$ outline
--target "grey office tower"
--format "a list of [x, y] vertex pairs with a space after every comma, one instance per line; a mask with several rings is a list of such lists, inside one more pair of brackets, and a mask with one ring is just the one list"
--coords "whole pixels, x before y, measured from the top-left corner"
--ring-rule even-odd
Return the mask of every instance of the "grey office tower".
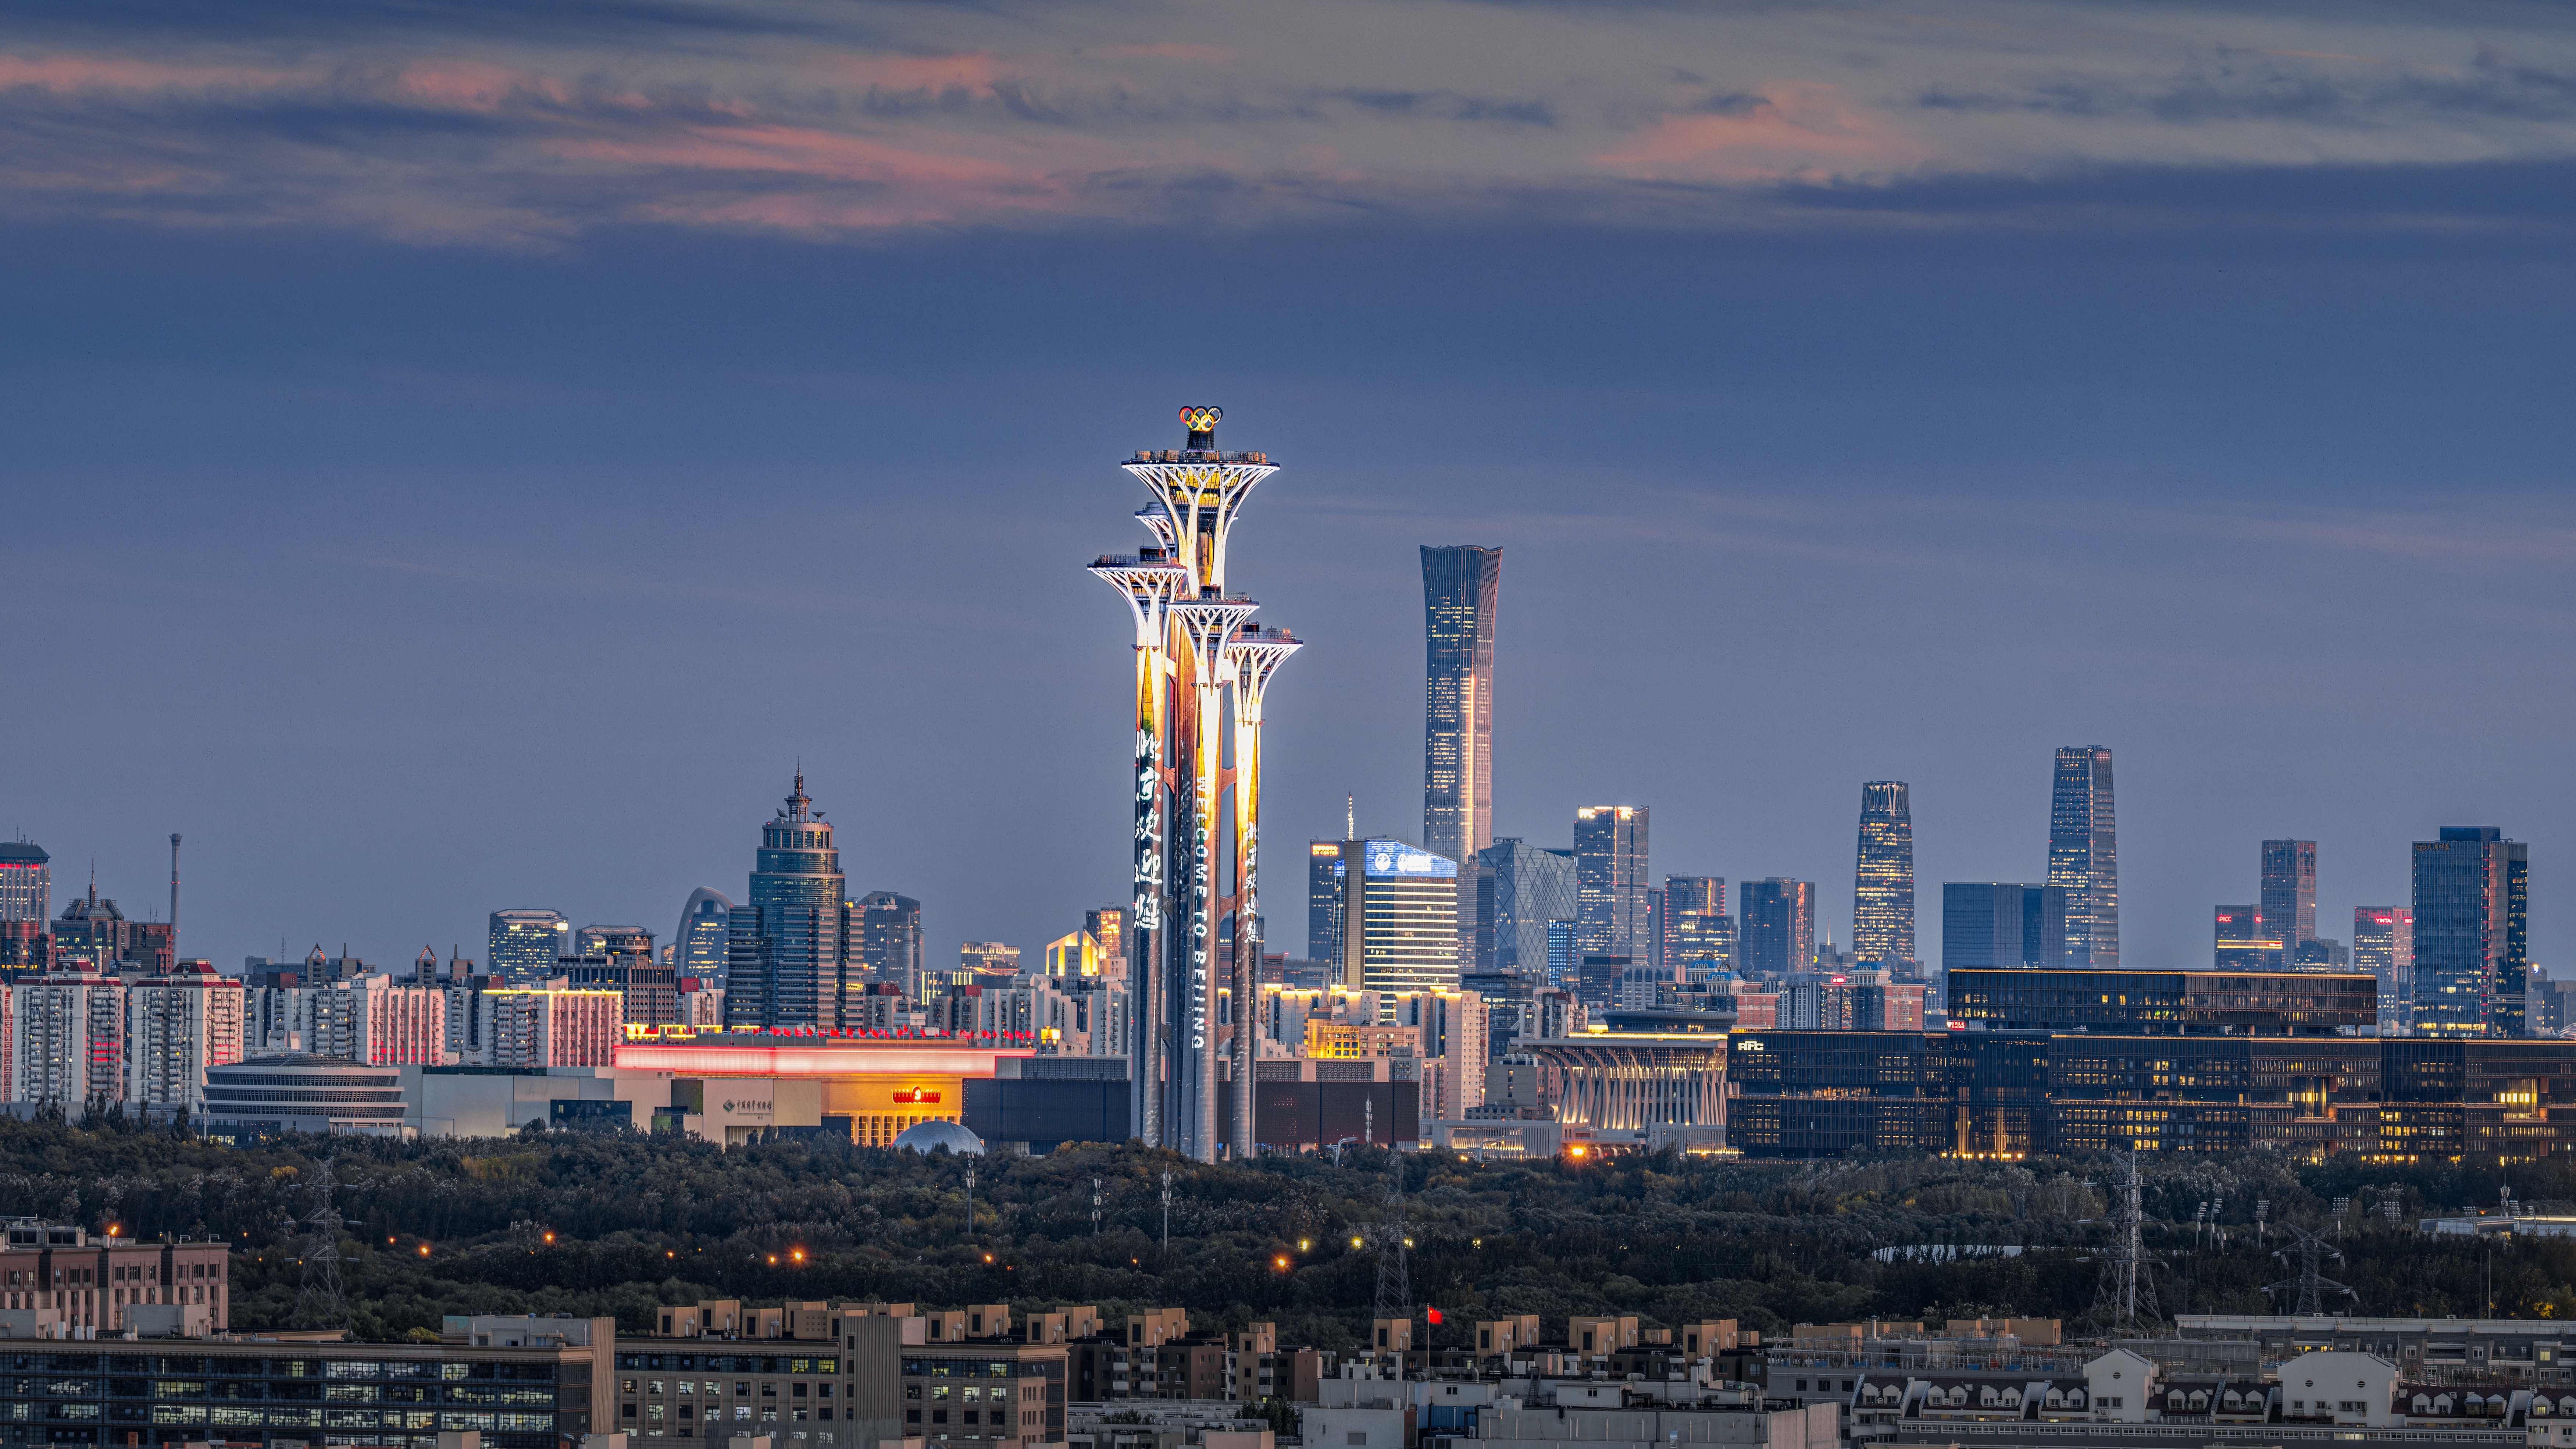
[[1942, 969], [2055, 968], [2064, 963], [2066, 894], [2063, 888], [2019, 883], [1948, 883], [1943, 886]]
[[2267, 935], [2281, 939], [2281, 965], [2295, 963], [2300, 945], [2319, 939], [2316, 927], [2316, 842], [2283, 839], [2261, 842], [2260, 912]]
[[1307, 957], [1312, 960], [1338, 962], [1341, 956], [1344, 864], [1341, 841], [1312, 840], [1309, 849]]
[[1902, 971], [1915, 959], [1916, 931], [1913, 854], [1908, 785], [1901, 781], [1875, 781], [1864, 784], [1856, 861], [1852, 949], [1858, 966]]
[[851, 928], [856, 938], [852, 943], [868, 982], [897, 985], [908, 992], [918, 989], [918, 975], [924, 960], [920, 901], [894, 892], [872, 892], [856, 903]]
[[2413, 913], [2410, 908], [2387, 906], [2358, 906], [2354, 912], [2351, 964], [2356, 969], [2370, 971], [2378, 981], [2379, 1024], [2384, 1031], [2411, 1027], [2413, 1011]]
[[1547, 928], [1549, 921], [1575, 918], [1577, 911], [1576, 863], [1571, 852], [1534, 847], [1520, 838], [1504, 838], [1478, 852], [1477, 863], [1486, 883], [1478, 902], [1475, 961], [1486, 971], [1521, 971], [1542, 979], [1546, 973]]
[[541, 909], [508, 909], [490, 913], [486, 971], [515, 987], [535, 987], [556, 973], [556, 962], [570, 950], [572, 929], [568, 919], [559, 912]]
[[2502, 839], [2497, 827], [2442, 827], [2437, 841], [2413, 844], [2414, 1027], [2418, 1035], [2450, 1037], [2509, 1037], [2525, 1035], [2524, 1001], [2527, 954], [2527, 845]]
[[2051, 810], [2048, 884], [2066, 890], [2066, 961], [2062, 964], [2073, 967], [2114, 968], [2120, 965], [2116, 838], [2111, 750], [2097, 747], [2060, 747], [2056, 754]]
[[1579, 809], [1573, 835], [1578, 877], [1577, 949], [1580, 955], [1624, 956], [1641, 963], [1649, 958], [1648, 810], [1643, 807], [1599, 807]]
[[1814, 962], [1814, 889], [1811, 883], [1776, 877], [1739, 884], [1737, 970], [1750, 975], [1778, 975], [1809, 970]]
[[801, 769], [784, 807], [765, 825], [745, 901], [729, 913], [729, 966], [724, 1018], [730, 1028], [839, 1027], [849, 965], [843, 937], [847, 885], [833, 843], [833, 827], [810, 809], [813, 802], [803, 792]]
[[[1426, 718], [1422, 846], [1427, 852], [1469, 866], [1491, 842], [1493, 677], [1501, 549], [1462, 545], [1421, 547], [1426, 616]], [[1476, 870], [1459, 870], [1461, 932], [1472, 933], [1478, 919]]]
[[673, 967], [678, 975], [723, 986], [728, 964], [729, 938], [728, 918], [733, 903], [721, 893], [708, 888], [698, 888], [688, 897], [672, 944]]

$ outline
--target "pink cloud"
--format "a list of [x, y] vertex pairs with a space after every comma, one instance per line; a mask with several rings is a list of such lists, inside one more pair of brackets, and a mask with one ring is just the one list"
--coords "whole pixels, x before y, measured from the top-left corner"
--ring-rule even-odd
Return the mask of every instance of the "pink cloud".
[[438, 107], [483, 112], [495, 111], [516, 98], [535, 97], [560, 105], [569, 98], [563, 83], [537, 73], [479, 61], [452, 59], [406, 65], [395, 72], [388, 90], [397, 97]]
[[632, 140], [586, 139], [551, 142], [545, 150], [562, 160], [640, 167], [771, 173], [821, 183], [879, 188], [863, 198], [796, 191], [707, 201], [682, 194], [646, 204], [639, 213], [654, 219], [814, 230], [869, 228], [1015, 212], [1063, 212], [1075, 205], [1061, 173], [1044, 167], [893, 144], [864, 136], [779, 125], [733, 128], [696, 126], [681, 134]]
[[59, 55], [33, 59], [0, 53], [0, 88], [35, 87], [59, 94], [82, 90], [151, 90], [203, 88], [221, 86], [273, 86], [310, 75], [290, 70], [234, 66], [188, 66], [110, 57]]
[[988, 90], [1005, 68], [999, 58], [985, 51], [933, 56], [845, 55], [830, 58], [822, 66], [827, 73], [845, 84], [901, 91], [961, 89]]
[[1762, 88], [1754, 105], [1734, 114], [1668, 115], [1628, 145], [1592, 158], [1601, 167], [1639, 179], [1710, 181], [1816, 180], [1891, 170], [1929, 159], [1930, 149], [1895, 126], [1847, 102], [1838, 86], [1815, 82], [1787, 82]]

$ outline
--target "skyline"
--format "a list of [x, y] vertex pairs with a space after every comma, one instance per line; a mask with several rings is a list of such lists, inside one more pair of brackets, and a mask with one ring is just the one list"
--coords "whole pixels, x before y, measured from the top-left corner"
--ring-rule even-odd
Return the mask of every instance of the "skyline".
[[[1172, 407], [1200, 399], [1294, 470], [1252, 503], [1240, 559], [1272, 618], [1316, 645], [1268, 701], [1265, 832], [1276, 843], [1359, 833], [1416, 838], [1424, 732], [1419, 548], [1471, 540], [1512, 554], [1496, 671], [1492, 835], [1565, 848], [1578, 806], [1634, 803], [1656, 816], [1651, 873], [1815, 882], [1820, 930], [1848, 941], [1854, 787], [1910, 782], [1922, 951], [1940, 883], [2045, 879], [2050, 751], [2098, 741], [2119, 758], [2123, 962], [2206, 961], [2212, 905], [2254, 898], [2262, 839], [2318, 841], [2320, 931], [2408, 896], [2409, 847], [2448, 826], [2492, 825], [2531, 846], [2535, 961], [2575, 954], [2576, 785], [2548, 767], [2576, 698], [2576, 507], [2559, 420], [2576, 279], [2564, 260], [2576, 130], [2551, 78], [2576, 72], [2576, 24], [2544, 6], [2343, 15], [1952, 3], [1930, 12], [1699, 14], [1640, 4], [1334, 10], [1332, 46], [1251, 7], [1061, 10], [1023, 22], [867, 4], [764, 14], [681, 2], [532, 16], [252, 6], [220, 37], [187, 15], [124, 4], [17, 17], [0, 34], [0, 121], [33, 183], [0, 189], [0, 425], [11, 440], [0, 553], [21, 607], [4, 656], [25, 685], [0, 836], [24, 832], [138, 916], [161, 911], [168, 833], [186, 835], [185, 948], [220, 963], [320, 944], [392, 963], [478, 941], [491, 910], [530, 907], [666, 930], [692, 888], [744, 893], [748, 845], [800, 759], [861, 889], [919, 898], [932, 960], [971, 938], [1036, 947], [1125, 896], [1117, 605], [1061, 563], [1137, 543], [1120, 456], [1167, 444]], [[1755, 175], [1651, 179], [1591, 164], [1660, 135], [1820, 146], [1842, 127], [1926, 149], [1895, 169], [1861, 145]], [[899, 203], [974, 200], [940, 220], [800, 229], [708, 205], [837, 205], [873, 183]], [[1017, 156], [1062, 175], [1013, 208], [972, 163]], [[961, 164], [869, 179], [859, 141]], [[1222, 64], [1110, 50], [1231, 46]], [[807, 87], [809, 58], [858, 65]]]

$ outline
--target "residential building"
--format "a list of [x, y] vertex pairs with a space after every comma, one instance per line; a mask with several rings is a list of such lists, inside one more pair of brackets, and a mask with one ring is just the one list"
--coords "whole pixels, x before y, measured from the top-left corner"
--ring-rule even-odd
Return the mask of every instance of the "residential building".
[[1382, 1019], [1391, 1019], [1395, 995], [1404, 991], [1457, 990], [1460, 974], [1457, 924], [1456, 862], [1392, 839], [1341, 841], [1341, 860], [1361, 867], [1343, 877], [1344, 917], [1339, 984], [1345, 989], [1381, 992]]
[[2281, 967], [2295, 963], [2298, 946], [2317, 939], [2316, 906], [2316, 842], [2283, 839], [2262, 841], [2259, 913], [2268, 924], [2268, 933], [2282, 940]]
[[556, 963], [570, 945], [572, 929], [569, 919], [558, 911], [540, 909], [506, 909], [490, 914], [486, 964], [490, 973], [518, 986], [539, 984], [556, 973]]
[[1645, 807], [1603, 806], [1578, 809], [1574, 834], [1574, 852], [1577, 868], [1577, 944], [1580, 954], [1625, 956], [1642, 962], [1649, 956], [1650, 928], [1647, 905], [1649, 848], [1649, 815]]
[[1741, 882], [1736, 969], [1747, 975], [1783, 975], [1808, 969], [1815, 952], [1814, 891], [1812, 883], [1776, 877]]
[[2110, 968], [2119, 966], [2119, 908], [2112, 752], [2105, 747], [2060, 747], [2056, 756], [2051, 812], [2048, 884], [2066, 890], [2066, 956], [2064, 966]]
[[800, 768], [785, 806], [765, 826], [745, 899], [728, 913], [729, 944], [725, 1003], [729, 1027], [838, 1029], [851, 963], [842, 936], [848, 898], [830, 823], [815, 811], [803, 788]]
[[1543, 973], [1546, 968], [1546, 935], [1548, 922], [1575, 918], [1579, 909], [1577, 867], [1573, 852], [1539, 848], [1518, 837], [1495, 841], [1475, 855], [1482, 883], [1478, 890], [1474, 963], [1481, 970]]
[[125, 1087], [126, 984], [116, 977], [77, 965], [10, 984], [9, 1098], [15, 1102], [55, 1104], [76, 1117], [85, 1104], [105, 1104], [121, 1100]]
[[[1426, 711], [1423, 848], [1432, 854], [1471, 865], [1491, 842], [1493, 675], [1501, 549], [1472, 546], [1421, 547], [1426, 613]], [[1457, 918], [1470, 929], [1479, 921], [1476, 872], [1464, 869], [1455, 880], [1462, 893]]]
[[700, 887], [692, 892], [684, 907], [671, 952], [674, 978], [690, 977], [721, 984], [728, 964], [730, 899], [711, 888]]
[[2498, 827], [2442, 827], [2437, 841], [2413, 844], [2413, 1027], [2420, 1036], [2521, 1036], [2524, 1032], [2528, 857], [2525, 844], [2504, 840]]
[[239, 1061], [244, 1056], [245, 990], [241, 982], [219, 975], [208, 961], [190, 961], [168, 975], [138, 978], [127, 990], [125, 1101], [148, 1110], [202, 1110], [206, 1069]]
[[[13, 1218], [0, 1231], [0, 1307], [8, 1313], [9, 1337], [69, 1342], [136, 1331], [148, 1336], [177, 1335], [199, 1339], [229, 1329], [229, 1247], [219, 1240], [148, 1240], [92, 1234], [76, 1224]], [[61, 1387], [20, 1382], [9, 1400], [22, 1406]], [[142, 1405], [123, 1405], [122, 1422], [141, 1422]], [[140, 1397], [143, 1388], [136, 1384], [125, 1397]]]
[[2221, 971], [2276, 972], [2286, 969], [2284, 942], [2278, 931], [2269, 926], [2260, 907], [2252, 904], [2217, 905], [2214, 910], [2214, 967]]
[[467, 1058], [466, 1065], [525, 1068], [613, 1066], [616, 1046], [624, 1040], [621, 995], [614, 990], [553, 988], [499, 988], [479, 992], [483, 1014], [480, 1049]]
[[865, 982], [910, 987], [924, 964], [920, 901], [897, 893], [878, 891], [863, 897], [856, 905], [857, 952]]
[[2353, 969], [2371, 972], [2377, 980], [2381, 1031], [2392, 1034], [2411, 1029], [2413, 1000], [2413, 913], [2411, 908], [2390, 906], [2359, 906], [2355, 908], [2351, 951]]
[[1908, 785], [1901, 781], [1875, 781], [1864, 784], [1857, 849], [1852, 944], [1856, 964], [1893, 970], [1907, 968], [1915, 959], [1916, 918], [1914, 904], [1913, 844]]
[[404, 983], [381, 971], [309, 985], [249, 985], [246, 995], [243, 1051], [247, 1054], [305, 1053], [347, 1058], [374, 1065], [439, 1065], [448, 1059], [456, 1005], [448, 988]]
[[44, 923], [50, 919], [50, 855], [34, 843], [22, 839], [11, 842], [0, 842], [0, 923]]

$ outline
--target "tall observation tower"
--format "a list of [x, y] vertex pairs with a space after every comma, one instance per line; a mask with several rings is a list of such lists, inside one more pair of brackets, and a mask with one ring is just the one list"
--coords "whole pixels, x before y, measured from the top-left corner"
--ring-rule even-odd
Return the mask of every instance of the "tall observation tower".
[[[1182, 449], [1138, 452], [1122, 466], [1148, 489], [1153, 501], [1135, 515], [1156, 540], [1133, 555], [1102, 556], [1089, 570], [1127, 598], [1135, 626], [1133, 925], [1127, 935], [1128, 977], [1134, 1005], [1132, 1131], [1144, 1141], [1213, 1162], [1222, 1142], [1237, 1157], [1252, 1151], [1252, 1078], [1261, 943], [1256, 925], [1262, 701], [1273, 672], [1300, 644], [1291, 634], [1251, 622], [1258, 603], [1229, 589], [1225, 566], [1227, 538], [1246, 497], [1275, 467], [1264, 453], [1217, 450], [1217, 407], [1186, 407], [1179, 414], [1188, 436]], [[1219, 1058], [1232, 1060], [1231, 1120], [1220, 1121]], [[1230, 989], [1235, 1005], [1231, 1036], [1221, 1036], [1216, 995]]]

